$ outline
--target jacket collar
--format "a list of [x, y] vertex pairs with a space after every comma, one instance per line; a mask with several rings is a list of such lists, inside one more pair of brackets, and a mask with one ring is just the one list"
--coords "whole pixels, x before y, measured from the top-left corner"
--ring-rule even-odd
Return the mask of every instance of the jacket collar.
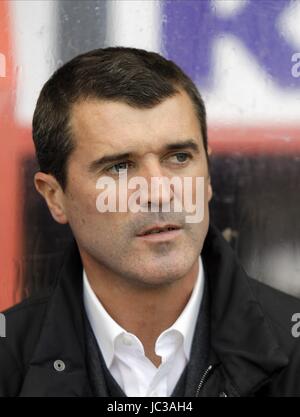
[[[221, 363], [225, 374], [240, 395], [247, 395], [269, 378], [275, 372], [288, 364], [287, 356], [282, 352], [265, 316], [251, 289], [250, 281], [237, 260], [234, 253], [218, 231], [211, 225], [202, 252], [203, 263], [210, 294], [211, 345], [213, 354]], [[84, 329], [84, 311], [82, 291], [82, 264], [77, 246], [74, 241], [66, 256], [49, 302], [39, 340], [23, 384], [21, 395], [47, 396], [50, 391], [52, 396], [82, 396], [91, 395], [86, 371]], [[67, 368], [61, 372], [55, 371], [54, 364], [56, 360], [63, 360]], [[34, 380], [35, 392], [31, 386]]]
[[214, 226], [210, 226], [204, 245], [202, 253], [206, 278], [210, 291], [210, 317], [211, 345], [212, 349], [222, 365], [224, 372], [239, 395], [248, 395], [269, 379], [271, 375], [286, 366], [288, 362], [287, 356], [281, 349], [261, 306], [255, 296], [252, 289], [250, 279], [241, 266], [235, 254], [218, 230]]

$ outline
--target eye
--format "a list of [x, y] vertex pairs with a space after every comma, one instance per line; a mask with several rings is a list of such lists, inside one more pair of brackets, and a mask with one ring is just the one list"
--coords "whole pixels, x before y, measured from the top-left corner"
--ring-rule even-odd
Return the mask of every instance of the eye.
[[178, 152], [177, 154], [171, 155], [169, 159], [171, 160], [171, 162], [182, 164], [186, 162], [188, 160], [192, 158], [191, 154], [190, 154], [186, 152]]
[[122, 161], [106, 169], [106, 171], [112, 174], [119, 174], [121, 170], [122, 171], [128, 170], [129, 166], [131, 163], [128, 161]]

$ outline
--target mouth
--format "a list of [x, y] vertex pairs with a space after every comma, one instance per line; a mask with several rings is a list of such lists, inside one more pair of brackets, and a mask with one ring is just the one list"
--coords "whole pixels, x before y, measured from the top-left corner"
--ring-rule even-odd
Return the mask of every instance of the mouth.
[[180, 226], [172, 224], [168, 224], [166, 225], [154, 226], [146, 228], [142, 232], [137, 235], [138, 238], [142, 238], [148, 240], [157, 241], [168, 240], [172, 239], [176, 237], [181, 233], [182, 229]]

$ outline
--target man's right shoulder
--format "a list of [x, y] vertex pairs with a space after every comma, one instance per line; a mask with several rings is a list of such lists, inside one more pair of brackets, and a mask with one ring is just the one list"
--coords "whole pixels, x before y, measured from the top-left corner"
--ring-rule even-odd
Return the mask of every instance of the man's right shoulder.
[[40, 305], [47, 304], [50, 297], [53, 291], [53, 288], [47, 288], [43, 290], [34, 295], [30, 296], [27, 298], [7, 309], [1, 312], [6, 316], [9, 317], [9, 316], [13, 317], [27, 310], [32, 308], [36, 308]]
[[6, 361], [14, 362], [14, 366], [21, 372], [25, 372], [28, 364], [32, 356], [41, 331], [47, 308], [53, 289], [48, 288], [37, 295], [30, 297], [8, 309], [3, 312], [5, 324], [5, 337], [0, 337], [0, 370], [8, 362]]

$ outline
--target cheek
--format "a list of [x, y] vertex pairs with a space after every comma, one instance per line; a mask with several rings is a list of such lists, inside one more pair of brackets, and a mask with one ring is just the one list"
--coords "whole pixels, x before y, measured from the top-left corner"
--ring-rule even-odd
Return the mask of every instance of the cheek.
[[66, 206], [67, 208], [67, 213], [70, 224], [75, 223], [85, 224], [89, 222], [95, 216], [100, 215], [97, 211], [96, 205], [97, 193], [96, 187], [92, 187], [81, 182], [79, 183], [74, 183], [69, 186], [66, 196], [67, 196]]
[[127, 222], [128, 213], [99, 212], [96, 204], [99, 191], [95, 189], [87, 191], [85, 190], [77, 189], [76, 194], [74, 189], [70, 195], [68, 205], [68, 219], [74, 234], [79, 234], [89, 239], [90, 237], [98, 235], [101, 239], [105, 239], [114, 235], [122, 235], [122, 225], [124, 226]]
[[196, 205], [202, 203], [206, 206], [211, 197], [211, 188], [208, 180], [200, 175], [196, 177], [191, 177], [193, 178], [188, 180], [186, 178], [185, 180], [183, 189], [184, 191], [182, 196], [186, 202], [186, 200], [191, 204]]

